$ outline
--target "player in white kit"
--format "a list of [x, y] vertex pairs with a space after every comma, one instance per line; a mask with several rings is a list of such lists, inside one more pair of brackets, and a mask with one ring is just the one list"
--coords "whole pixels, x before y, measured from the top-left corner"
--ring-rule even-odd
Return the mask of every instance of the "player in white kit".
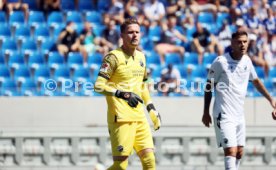
[[248, 34], [244, 31], [239, 31], [232, 34], [231, 47], [231, 52], [222, 56], [218, 56], [212, 64], [208, 74], [207, 82], [208, 82], [205, 88], [204, 103], [204, 111], [202, 121], [205, 126], [209, 127], [212, 122], [209, 110], [212, 94], [212, 89], [215, 88], [215, 101], [213, 111], [213, 118], [217, 141], [219, 147], [223, 147], [225, 158], [225, 170], [238, 170], [243, 151], [243, 147], [245, 146], [245, 129], [244, 106], [244, 101], [247, 91], [248, 82], [252, 81], [257, 90], [269, 101], [273, 108], [272, 115], [273, 119], [276, 119], [276, 101], [271, 97], [261, 81], [258, 78], [252, 62], [247, 54], [248, 42]]

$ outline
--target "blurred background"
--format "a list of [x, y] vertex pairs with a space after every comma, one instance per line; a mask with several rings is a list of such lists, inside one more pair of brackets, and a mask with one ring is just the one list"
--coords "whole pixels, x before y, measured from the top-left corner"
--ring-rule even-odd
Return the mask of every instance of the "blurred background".
[[[204, 128], [201, 122], [203, 103], [204, 87], [208, 70], [216, 57], [230, 50], [231, 34], [237, 30], [246, 30], [249, 34], [249, 45], [248, 54], [252, 61], [259, 77], [274, 97], [276, 93], [276, 42], [275, 29], [276, 3], [272, 0], [81, 0], [0, 0], [0, 134], [0, 170], [31, 169], [39, 170], [50, 169], [104, 169], [112, 163], [110, 145], [107, 131], [105, 98], [93, 91], [93, 86], [101, 65], [101, 61], [108, 51], [119, 47], [121, 43], [119, 26], [126, 17], [136, 17], [141, 25], [141, 40], [139, 50], [143, 51], [146, 57], [149, 89], [157, 108], [161, 113], [164, 125], [160, 131], [153, 133], [156, 151], [158, 169], [204, 170], [211, 169], [223, 169], [223, 151], [217, 148], [213, 128]], [[275, 123], [272, 119], [270, 105], [249, 82], [245, 108], [247, 127], [247, 144], [241, 170], [252, 169], [276, 169], [276, 140]], [[135, 153], [130, 159], [130, 169], [142, 169]]]

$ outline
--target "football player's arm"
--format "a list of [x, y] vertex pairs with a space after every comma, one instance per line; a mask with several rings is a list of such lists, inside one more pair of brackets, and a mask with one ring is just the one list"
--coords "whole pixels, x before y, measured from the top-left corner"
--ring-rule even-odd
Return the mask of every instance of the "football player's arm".
[[[145, 81], [147, 80], [147, 77], [145, 76], [144, 79], [144, 83], [142, 85], [142, 98], [146, 106], [146, 108], [149, 114], [154, 126], [154, 130], [158, 130], [161, 126], [161, 118], [160, 114], [156, 109], [151, 99], [147, 84]], [[146, 75], [147, 74], [145, 70], [145, 75]]]
[[108, 83], [113, 83], [108, 81], [111, 77], [116, 69], [117, 69], [118, 63], [118, 61], [115, 55], [109, 54], [106, 56], [105, 57], [102, 65], [97, 79], [95, 85], [95, 91], [104, 95], [109, 95], [114, 96], [118, 98], [120, 98], [124, 100], [128, 103], [128, 105], [132, 107], [136, 107], [140, 101], [140, 103], [143, 103], [142, 99], [137, 95], [135, 93], [129, 92], [125, 92], [117, 89], [109, 85], [111, 84]]

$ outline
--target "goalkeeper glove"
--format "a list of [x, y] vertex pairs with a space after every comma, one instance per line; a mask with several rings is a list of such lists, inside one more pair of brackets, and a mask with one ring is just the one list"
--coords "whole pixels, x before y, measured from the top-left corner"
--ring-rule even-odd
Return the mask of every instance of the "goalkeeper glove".
[[142, 102], [143, 104], [143, 101], [139, 96], [134, 93], [130, 92], [125, 92], [118, 90], [115, 92], [115, 96], [122, 99], [126, 100], [129, 106], [132, 107], [136, 107], [140, 101], [141, 104]]
[[157, 112], [153, 104], [151, 103], [147, 105], [147, 109], [151, 119], [154, 125], [154, 130], [158, 130], [161, 126], [161, 117], [158, 111]]

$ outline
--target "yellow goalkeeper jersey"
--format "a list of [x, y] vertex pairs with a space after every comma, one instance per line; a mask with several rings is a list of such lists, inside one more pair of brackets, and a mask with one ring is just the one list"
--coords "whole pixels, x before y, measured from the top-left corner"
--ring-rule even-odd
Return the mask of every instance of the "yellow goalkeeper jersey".
[[[99, 76], [103, 77], [108, 80], [107, 82], [110, 87], [123, 91], [128, 92], [132, 92], [136, 94], [141, 97], [142, 91], [142, 85], [144, 80], [147, 79], [145, 57], [143, 53], [137, 50], [135, 51], [134, 56], [129, 56], [123, 52], [121, 48], [112, 51], [108, 54], [104, 58], [102, 65], [100, 69]], [[143, 104], [139, 103], [136, 108], [133, 108], [128, 105], [127, 101], [121, 99], [114, 96], [106, 96], [108, 107], [108, 122], [126, 122], [141, 121], [145, 121], [146, 119], [144, 112]]]

